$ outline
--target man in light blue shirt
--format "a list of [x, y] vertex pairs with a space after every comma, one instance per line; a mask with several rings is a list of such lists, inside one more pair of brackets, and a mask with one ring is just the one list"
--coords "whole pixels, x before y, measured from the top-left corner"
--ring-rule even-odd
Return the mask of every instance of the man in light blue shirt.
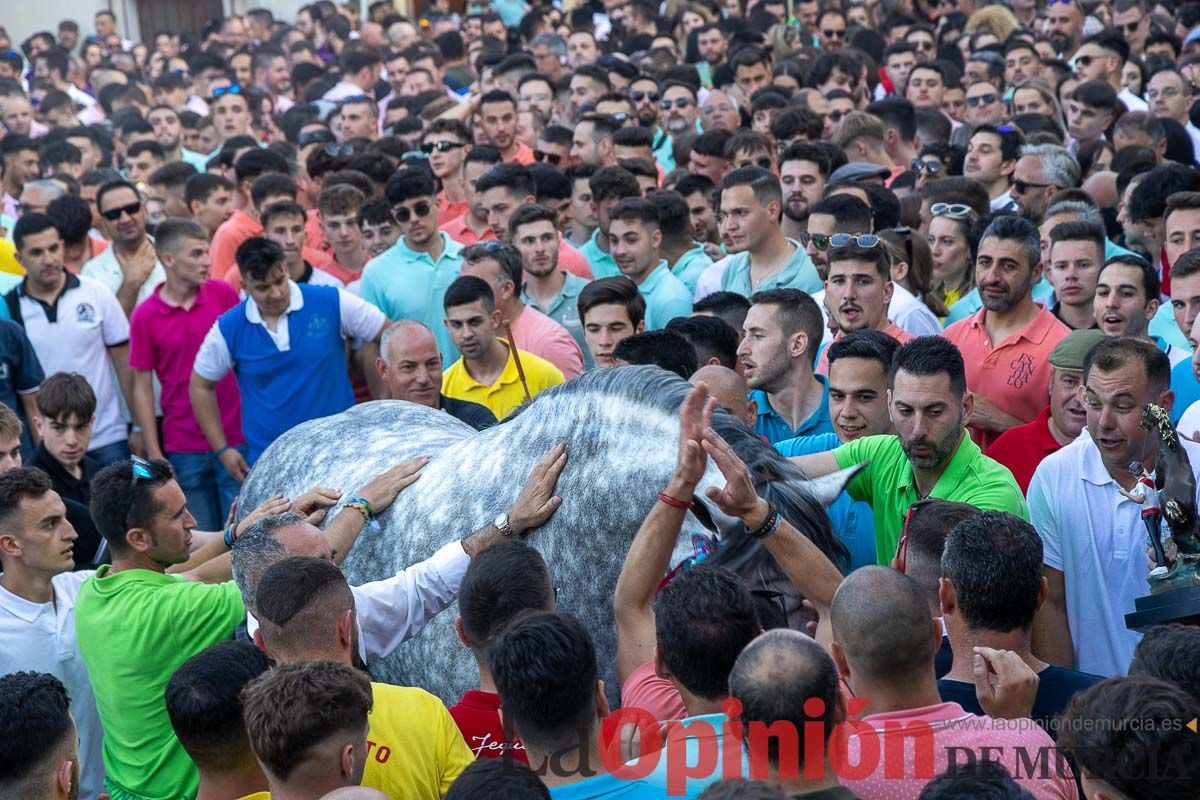
[[386, 192], [402, 235], [392, 247], [370, 261], [364, 269], [358, 285], [359, 295], [379, 308], [392, 320], [413, 319], [423, 323], [434, 333], [444, 361], [452, 361], [459, 357], [443, 321], [442, 300], [446, 289], [460, 273], [462, 245], [439, 230], [438, 207], [434, 182], [427, 172], [414, 168], [404, 168], [389, 179]]
[[609, 250], [609, 234], [610, 212], [621, 199], [642, 197], [641, 189], [634, 175], [622, 167], [602, 167], [588, 181], [597, 218], [598, 226], [588, 241], [578, 248], [584, 256], [596, 279], [622, 274]]
[[713, 263], [701, 243], [693, 240], [691, 217], [687, 201], [677, 192], [653, 192], [648, 198], [657, 209], [662, 237], [659, 253], [666, 261], [672, 274], [683, 282], [688, 291], [694, 294], [701, 273]]
[[646, 330], [663, 329], [669, 321], [679, 316], [690, 316], [692, 307], [692, 294], [680, 280], [672, 274], [665, 261], [659, 257], [659, 248], [662, 242], [662, 232], [659, 226], [658, 210], [652, 201], [640, 197], [629, 197], [618, 202], [609, 213], [609, 233], [610, 251], [621, 273], [636, 283], [647, 304], [645, 323]]
[[812, 261], [799, 242], [786, 238], [780, 228], [782, 192], [778, 178], [768, 170], [752, 165], [736, 169], [722, 178], [719, 188], [721, 201], [718, 223], [723, 241], [727, 242], [731, 255], [718, 264], [724, 265], [721, 281], [721, 290], [736, 292], [748, 297], [755, 292], [784, 288], [796, 289], [812, 294], [822, 290], [822, 282]]

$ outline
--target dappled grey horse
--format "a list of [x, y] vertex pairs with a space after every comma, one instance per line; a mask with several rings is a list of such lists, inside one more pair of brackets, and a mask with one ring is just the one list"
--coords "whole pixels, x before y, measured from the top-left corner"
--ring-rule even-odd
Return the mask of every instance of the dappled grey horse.
[[[555, 443], [565, 442], [569, 459], [555, 489], [564, 502], [547, 524], [529, 533], [528, 542], [543, 553], [559, 593], [559, 609], [578, 615], [593, 634], [611, 700], [618, 690], [612, 668], [616, 647], [612, 595], [628, 546], [674, 469], [679, 435], [678, 409], [690, 386], [678, 377], [659, 368], [639, 366], [593, 371], [540, 394], [503, 424], [478, 432], [447, 414], [399, 400], [362, 404], [340, 414], [307, 422], [285, 433], [261, 456], [244, 485], [238, 507], [250, 510], [276, 491], [294, 497], [317, 483], [351, 493], [378, 473], [400, 461], [423, 454], [432, 457], [420, 478], [381, 516], [381, 533], [362, 532], [343, 565], [352, 584], [382, 579], [433, 554], [441, 545], [477, 530], [513, 504], [535, 462]], [[762, 495], [775, 502], [785, 516], [836, 561], [846, 553], [834, 536], [823, 505], [840, 491], [844, 475], [808, 483], [795, 467], [733, 417], [718, 409], [713, 424], [749, 466]], [[455, 636], [452, 608], [371, 670], [381, 680], [423, 687], [451, 703], [477, 680], [473, 659]], [[700, 501], [686, 519], [672, 563], [695, 554], [696, 534], [711, 532], [722, 541], [709, 563], [726, 565], [743, 575], [753, 588], [773, 594], [793, 616], [801, 602], [763, 547], [746, 536], [740, 524]], [[695, 496], [702, 501], [705, 486], [724, 486], [724, 478], [711, 460]]]

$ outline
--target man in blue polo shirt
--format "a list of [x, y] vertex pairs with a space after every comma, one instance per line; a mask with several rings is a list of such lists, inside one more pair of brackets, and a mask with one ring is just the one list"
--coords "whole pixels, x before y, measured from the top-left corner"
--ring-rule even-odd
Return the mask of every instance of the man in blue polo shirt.
[[832, 432], [825, 378], [814, 374], [815, 355], [820, 343], [824, 327], [822, 315], [815, 301], [803, 291], [791, 287], [758, 292], [750, 297], [751, 307], [747, 314], [743, 329], [745, 334], [737, 352], [744, 365], [747, 384], [751, 389], [750, 398], [757, 402], [758, 416], [754, 431], [773, 444], [800, 436]]
[[384, 313], [366, 301], [335, 287], [296, 284], [288, 278], [281, 246], [262, 237], [252, 237], [238, 246], [235, 258], [248, 297], [217, 320], [199, 349], [188, 391], [201, 429], [226, 468], [239, 480], [244, 477], [247, 465], [226, 441], [215, 392], [216, 383], [231, 371], [235, 373], [243, 402], [243, 429], [248, 443], [250, 465], [281, 434], [300, 423], [346, 410], [355, 403], [347, 368], [346, 340], [364, 340], [358, 354], [373, 370], [380, 336], [389, 323]]
[[610, 210], [609, 233], [610, 252], [622, 274], [634, 281], [646, 302], [647, 308], [645, 320], [645, 330], [662, 330], [673, 318], [691, 316], [692, 295], [680, 279], [671, 272], [666, 261], [658, 256], [662, 237], [657, 207], [644, 197], [624, 198]]
[[446, 288], [459, 275], [463, 245], [439, 229], [439, 216], [434, 180], [425, 170], [406, 167], [388, 179], [386, 194], [402, 235], [393, 246], [366, 264], [357, 293], [394, 320], [411, 319], [421, 322], [434, 332], [443, 360], [454, 360], [458, 354], [443, 322], [442, 301]]

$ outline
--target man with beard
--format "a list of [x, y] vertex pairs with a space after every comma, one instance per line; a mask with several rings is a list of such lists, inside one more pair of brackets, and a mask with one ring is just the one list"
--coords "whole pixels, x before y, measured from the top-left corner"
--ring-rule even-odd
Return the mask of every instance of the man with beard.
[[[964, 176], [977, 180], [987, 189], [991, 202], [991, 211], [1013, 210], [1016, 206], [1010, 194], [1011, 180], [1021, 148], [1021, 135], [1009, 125], [1003, 132], [994, 124], [981, 124], [976, 127], [968, 140], [966, 157], [963, 169]], [[999, 94], [993, 87], [992, 94]]]
[[895, 555], [908, 510], [918, 500], [931, 497], [966, 503], [981, 509], [1007, 511], [1027, 520], [1029, 515], [1022, 493], [1008, 470], [984, 455], [963, 429], [970, 420], [976, 398], [967, 390], [965, 366], [960, 351], [943, 337], [927, 336], [918, 338], [898, 349], [888, 373], [888, 405], [897, 434], [868, 436], [851, 441], [832, 451], [791, 458], [812, 479], [867, 462], [845, 487], [852, 499], [870, 503], [874, 515], [877, 558], [879, 564], [887, 564]]
[[1143, 259], [1135, 255], [1120, 255], [1106, 261], [1099, 272], [1093, 306], [1095, 318], [1099, 327], [1106, 335], [1114, 337], [1131, 337], [1153, 342], [1147, 331], [1150, 321], [1157, 312], [1161, 303], [1160, 298], [1161, 285], [1156, 271]]
[[696, 39], [700, 60], [696, 65], [703, 85], [711, 88], [713, 84], [713, 78], [716, 71], [725, 61], [729, 43], [725, 33], [717, 23], [710, 23], [698, 29]]
[[534, 162], [533, 152], [530, 147], [516, 139], [517, 115], [517, 103], [511, 94], [503, 90], [494, 90], [483, 95], [479, 104], [480, 126], [485, 139], [499, 150], [503, 161], [525, 165]]
[[671, 81], [664, 86], [662, 99], [659, 103], [664, 119], [664, 124], [669, 134], [675, 136], [685, 133], [695, 131], [699, 110], [697, 93], [694, 87], [683, 82]]
[[785, 236], [797, 239], [807, 231], [811, 208], [819, 201], [829, 175], [829, 159], [822, 148], [806, 142], [798, 142], [789, 146], [779, 158], [780, 181], [784, 196], [782, 227]]
[[657, 80], [651, 76], [640, 75], [629, 84], [628, 97], [635, 105], [638, 124], [650, 131], [652, 152], [656, 161], [665, 174], [675, 170], [675, 163], [673, 155], [673, 143], [671, 135], [659, 126], [661, 88]]
[[166, 162], [169, 163], [181, 160], [193, 166], [199, 171], [205, 170], [207, 165], [207, 157], [182, 147], [182, 125], [178, 112], [172, 107], [166, 104], [153, 106], [147, 114], [146, 118], [154, 130], [155, 139], [163, 148]]
[[823, 331], [822, 316], [816, 303], [806, 292], [793, 288], [780, 288], [757, 292], [750, 297], [751, 305], [744, 324], [745, 335], [738, 349], [738, 356], [744, 366], [745, 379], [759, 410], [754, 432], [773, 443], [805, 435], [832, 432], [825, 378], [813, 374], [814, 350], [819, 346]]
[[557, 216], [553, 210], [543, 205], [523, 205], [509, 218], [509, 240], [520, 253], [525, 280], [520, 292], [520, 300], [562, 325], [576, 341], [584, 355], [586, 370], [595, 366], [588, 349], [578, 311], [578, 297], [587, 280], [558, 268], [560, 243], [557, 227]]
[[966, 362], [967, 385], [975, 395], [973, 414], [968, 423], [973, 439], [983, 447], [990, 445], [1002, 432], [1034, 419], [1045, 406], [1050, 378], [1049, 353], [1071, 330], [1032, 298], [1032, 288], [1042, 274], [1040, 240], [1036, 226], [1019, 216], [998, 216], [986, 229], [980, 241], [975, 267], [975, 276], [984, 308], [947, 328], [943, 335], [958, 347]]
[[0, 761], [0, 792], [6, 797], [46, 798], [73, 800], [79, 796], [79, 757], [76, 725], [70, 711], [70, 699], [64, 685], [53, 675], [37, 672], [15, 672], [0, 678]]
[[1079, 391], [1083, 381], [1083, 362], [1088, 351], [1106, 337], [1099, 330], [1075, 330], [1061, 340], [1050, 354], [1051, 373], [1048, 406], [1033, 421], [1013, 428], [1001, 435], [986, 451], [986, 455], [1009, 468], [1023, 492], [1027, 491], [1037, 466], [1048, 456], [1074, 441], [1086, 425], [1086, 413]]
[[1084, 15], [1080, 6], [1073, 2], [1060, 2], [1048, 7], [1046, 23], [1051, 44], [1060, 58], [1069, 59], [1079, 46], [1083, 33]]
[[[1169, 357], [1151, 343], [1126, 337], [1109, 338], [1092, 347], [1084, 360], [1081, 396], [1086, 410], [1088, 436], [1082, 436], [1042, 461], [1035, 472], [1028, 493], [1032, 523], [1044, 541], [1044, 572], [1048, 585], [1047, 599], [1034, 620], [1033, 653], [1043, 661], [1104, 676], [1125, 675], [1141, 634], [1126, 627], [1124, 615], [1134, 610], [1134, 599], [1146, 593], [1146, 577], [1150, 568], [1141, 505], [1125, 494], [1135, 486], [1138, 474], [1129, 469], [1132, 463], [1153, 464], [1157, 440], [1141, 427], [1142, 408], [1152, 402], [1170, 412], [1174, 399], [1169, 387], [1170, 367]], [[1182, 437], [1177, 441], [1189, 458], [1194, 473], [1200, 464], [1200, 447]]]
[[1073, 188], [1079, 184], [1081, 173], [1079, 164], [1066, 148], [1050, 144], [1022, 146], [1020, 157], [1013, 172], [1013, 184], [1010, 194], [1020, 215], [1036, 225], [1040, 225], [1046, 210], [1054, 195], [1062, 189]]

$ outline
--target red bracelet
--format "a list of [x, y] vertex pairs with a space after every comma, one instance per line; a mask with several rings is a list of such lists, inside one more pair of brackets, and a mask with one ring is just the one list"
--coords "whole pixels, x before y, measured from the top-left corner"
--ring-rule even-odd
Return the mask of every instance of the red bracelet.
[[694, 503], [680, 500], [672, 497], [663, 492], [658, 492], [658, 500], [671, 507], [681, 510], [690, 510], [694, 508]]

